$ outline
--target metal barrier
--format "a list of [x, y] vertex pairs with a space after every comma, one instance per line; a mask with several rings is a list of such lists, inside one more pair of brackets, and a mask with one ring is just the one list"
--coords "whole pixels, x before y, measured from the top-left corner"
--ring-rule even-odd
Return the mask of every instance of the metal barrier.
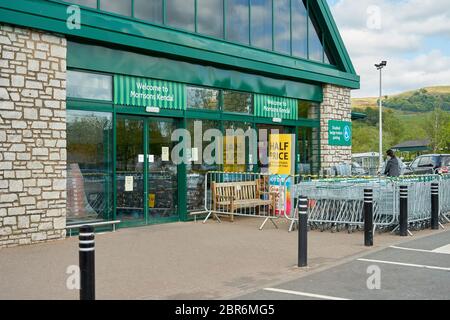
[[364, 189], [373, 189], [373, 223], [375, 228], [381, 230], [391, 230], [399, 225], [400, 195], [400, 186], [408, 186], [408, 226], [419, 229], [428, 226], [431, 218], [431, 183], [439, 183], [439, 201], [440, 219], [449, 223], [450, 207], [450, 175], [407, 176], [398, 178], [376, 177], [344, 177], [322, 178], [315, 176], [279, 176], [267, 174], [234, 172], [208, 172], [206, 176], [205, 191], [205, 210], [208, 214], [204, 222], [214, 215], [220, 223], [219, 216], [224, 215], [229, 216], [233, 222], [234, 216], [265, 218], [260, 228], [261, 230], [269, 219], [275, 226], [274, 220], [283, 217], [290, 221], [290, 232], [298, 222], [298, 201], [301, 196], [308, 197], [308, 220], [310, 228], [317, 229], [338, 231], [345, 229], [352, 231], [363, 228], [364, 222], [363, 210], [364, 204]]
[[283, 208], [280, 196], [283, 192], [282, 188], [282, 181], [281, 177], [267, 174], [255, 173], [229, 172], [208, 172], [206, 175], [205, 192], [205, 210], [208, 214], [204, 221], [204, 223], [213, 215], [220, 222], [219, 216], [229, 216], [232, 222], [235, 216], [239, 216], [259, 218], [263, 218], [264, 220], [260, 227], [261, 231], [269, 220], [277, 227], [273, 220], [278, 219], [282, 213]]
[[[295, 180], [293, 194], [294, 200], [301, 196], [306, 196], [309, 200], [309, 221], [312, 228], [340, 230], [342, 227], [346, 227], [349, 231], [363, 227], [364, 221], [363, 217], [364, 197], [364, 189], [373, 189], [374, 212], [374, 224], [376, 228], [386, 227], [392, 225], [395, 221], [395, 208], [398, 202], [395, 196], [395, 188], [394, 184], [383, 179], [370, 177], [364, 178], [345, 178], [317, 179], [314, 177], [294, 176]], [[288, 211], [286, 217], [291, 220], [291, 226], [289, 230], [291, 231], [297, 219], [297, 214], [295, 211], [290, 216]]]
[[450, 214], [450, 174], [445, 174], [447, 175], [442, 175], [440, 180], [439, 183], [439, 206], [440, 216], [442, 220], [446, 222], [450, 222], [450, 218], [449, 220]]
[[[312, 228], [339, 230], [346, 227], [350, 232], [363, 226], [364, 221], [363, 216], [363, 197], [364, 189], [372, 189], [374, 205], [374, 224], [376, 229], [389, 229], [398, 225], [399, 221], [399, 200], [400, 186], [407, 186], [409, 194], [408, 209], [408, 224], [417, 229], [424, 228], [429, 225], [431, 217], [431, 183], [440, 183], [440, 213], [441, 219], [450, 222], [447, 216], [450, 214], [450, 175], [429, 175], [425, 176], [407, 176], [399, 178], [373, 177], [363, 177], [353, 178], [349, 177], [321, 179], [316, 176], [294, 176], [294, 184], [293, 197], [295, 202], [301, 195], [309, 198], [309, 223]], [[296, 210], [291, 214], [286, 210], [286, 218], [291, 220], [290, 232], [298, 219]]]

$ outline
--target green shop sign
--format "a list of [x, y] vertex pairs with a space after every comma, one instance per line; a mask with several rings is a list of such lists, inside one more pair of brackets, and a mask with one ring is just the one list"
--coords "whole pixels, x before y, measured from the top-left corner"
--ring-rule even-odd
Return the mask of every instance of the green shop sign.
[[149, 107], [166, 109], [183, 110], [186, 108], [186, 85], [179, 83], [143, 78], [119, 75], [114, 76], [114, 103], [120, 105], [132, 106]]
[[298, 120], [298, 103], [296, 99], [255, 94], [254, 97], [254, 105], [255, 115], [261, 117], [277, 118], [289, 120]]
[[334, 146], [352, 146], [352, 123], [344, 121], [330, 120], [328, 123], [328, 141], [329, 145]]

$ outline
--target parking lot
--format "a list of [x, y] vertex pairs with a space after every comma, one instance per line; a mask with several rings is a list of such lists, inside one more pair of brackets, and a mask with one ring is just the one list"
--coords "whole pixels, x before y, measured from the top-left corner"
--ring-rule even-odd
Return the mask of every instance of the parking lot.
[[[374, 248], [364, 247], [363, 234], [342, 232], [336, 233], [315, 231], [309, 232], [309, 269], [297, 269], [297, 232], [288, 233], [288, 223], [283, 220], [276, 221], [280, 229], [268, 225], [263, 231], [259, 231], [260, 219], [237, 218], [234, 224], [225, 220], [220, 224], [213, 221], [203, 224], [198, 222], [165, 224], [139, 228], [121, 229], [114, 233], [96, 234], [96, 293], [98, 299], [211, 299], [256, 298], [261, 297], [287, 299], [306, 297], [269, 292], [263, 288], [278, 288], [347, 298], [368, 297], [381, 297], [383, 292], [368, 291], [365, 286], [367, 265], [378, 264], [382, 269], [382, 290], [390, 290], [391, 284], [407, 288], [409, 283], [415, 290], [430, 293], [430, 297], [444, 296], [449, 287], [448, 271], [424, 269], [354, 260], [358, 258], [365, 258], [449, 267], [449, 255], [424, 252], [415, 252], [393, 249], [376, 252], [392, 245], [400, 246], [402, 242], [409, 240], [389, 233], [376, 234]], [[79, 299], [78, 290], [70, 290], [67, 285], [69, 277], [68, 268], [78, 264], [78, 238], [74, 237], [62, 241], [0, 250], [0, 299]], [[436, 236], [408, 244], [412, 248], [431, 250], [450, 243], [449, 234], [440, 231]], [[429, 229], [414, 234], [415, 239], [435, 233]], [[394, 291], [382, 297], [389, 298], [395, 295]], [[414, 292], [398, 290], [404, 293], [409, 292], [415, 297]]]
[[[347, 263], [301, 278], [277, 284], [237, 298], [235, 299], [302, 300], [358, 300], [362, 299], [389, 300], [412, 300], [416, 299], [445, 300], [450, 299], [450, 230], [442, 233], [392, 246], [377, 252], [353, 259]], [[377, 271], [380, 279], [375, 279]]]

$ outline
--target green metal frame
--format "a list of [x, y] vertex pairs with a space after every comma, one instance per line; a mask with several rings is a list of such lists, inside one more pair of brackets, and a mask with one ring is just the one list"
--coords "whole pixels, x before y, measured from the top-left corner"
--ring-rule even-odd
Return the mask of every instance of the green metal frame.
[[6, 0], [0, 0], [0, 21], [7, 23], [65, 34], [69, 39], [73, 37], [104, 42], [106, 38], [109, 46], [118, 47], [123, 46], [139, 50], [144, 50], [147, 54], [169, 56], [188, 61], [197, 61], [198, 63], [224, 66], [228, 69], [240, 69], [275, 78], [290, 79], [294, 81], [311, 81], [319, 83], [328, 83], [355, 89], [359, 88], [359, 77], [355, 73], [349, 57], [340, 37], [325, 0], [310, 1], [310, 6], [327, 40], [327, 45], [337, 66], [328, 65], [239, 44], [231, 43], [222, 39], [218, 39], [160, 25], [156, 25], [129, 17], [120, 16], [115, 14], [102, 12], [96, 9], [84, 8], [81, 12], [82, 28], [71, 30], [67, 28], [66, 23], [67, 16], [66, 9], [69, 4], [54, 0], [18, 0], [14, 1]]
[[[102, 112], [110, 112], [113, 116], [113, 184], [113, 210], [112, 219], [116, 219], [117, 197], [117, 179], [116, 175], [117, 167], [116, 163], [117, 153], [117, 132], [116, 123], [118, 115], [133, 118], [144, 119], [144, 153], [148, 154], [148, 121], [154, 121], [157, 119], [168, 119], [175, 121], [177, 128], [186, 128], [186, 120], [191, 119], [214, 120], [219, 122], [221, 131], [224, 133], [223, 121], [242, 122], [250, 123], [254, 129], [259, 124], [282, 126], [287, 127], [290, 133], [295, 133], [297, 140], [299, 130], [306, 130], [306, 128], [320, 128], [320, 119], [314, 119], [282, 120], [282, 123], [274, 123], [272, 119], [259, 117], [249, 114], [232, 113], [223, 111], [223, 95], [221, 91], [217, 110], [202, 110], [198, 109], [176, 110], [169, 110], [161, 109], [159, 114], [153, 114], [146, 112], [144, 107], [129, 107], [114, 105], [112, 101], [98, 101], [68, 98], [66, 107], [70, 110], [78, 110]], [[187, 211], [187, 186], [186, 165], [181, 163], [178, 167], [178, 216], [169, 218], [127, 222], [122, 223], [119, 227], [132, 227], [150, 224], [190, 220]], [[144, 179], [144, 212], [147, 220], [148, 215], [148, 179]], [[253, 166], [254, 173], [259, 171], [258, 165]], [[147, 177], [147, 167], [144, 165], [144, 177]]]

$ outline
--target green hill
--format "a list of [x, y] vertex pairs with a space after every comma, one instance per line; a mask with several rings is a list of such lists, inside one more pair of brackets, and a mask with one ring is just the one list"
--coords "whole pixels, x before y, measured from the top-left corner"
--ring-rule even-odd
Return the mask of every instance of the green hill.
[[[395, 95], [383, 97], [383, 105], [389, 108], [409, 112], [426, 112], [434, 110], [434, 108], [438, 106], [446, 111], [450, 111], [450, 86], [437, 86], [435, 87], [428, 87], [402, 93]], [[358, 98], [352, 99], [352, 106], [359, 109], [372, 108], [377, 108], [378, 101], [378, 97], [370, 97], [368, 98]]]
[[[383, 130], [384, 148], [387, 149], [401, 142], [409, 140], [431, 139], [435, 150], [446, 150], [450, 149], [450, 86], [436, 86], [406, 92], [395, 95], [383, 97]], [[363, 120], [354, 121], [353, 153], [378, 151], [378, 98], [370, 97], [368, 98], [356, 98], [352, 99], [352, 109], [356, 112], [362, 112], [366, 114], [367, 118]]]

